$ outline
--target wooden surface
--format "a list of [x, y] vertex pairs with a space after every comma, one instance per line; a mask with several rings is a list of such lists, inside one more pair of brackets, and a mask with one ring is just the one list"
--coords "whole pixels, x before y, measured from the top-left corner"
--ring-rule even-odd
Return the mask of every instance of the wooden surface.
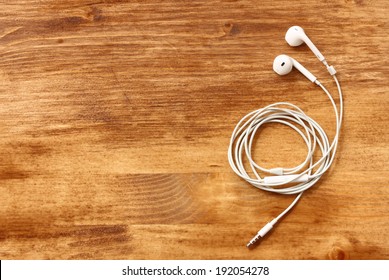
[[[386, 1], [267, 1], [76, 1], [1, 1], [0, 8], [0, 259], [355, 259], [389, 259], [388, 78], [388, 10]], [[284, 40], [284, 34], [290, 25], [300, 25], [336, 69], [344, 91], [345, 113], [338, 155], [330, 171], [317, 185], [307, 192], [297, 206], [256, 249], [247, 251], [245, 244], [267, 222], [288, 206], [293, 197], [274, 195], [253, 188], [234, 174], [227, 161], [227, 149], [231, 133], [238, 120], [248, 112], [277, 101], [289, 101], [299, 106], [320, 123], [330, 136], [334, 135], [334, 115], [326, 96], [296, 71], [282, 78], [271, 70], [275, 55], [289, 53], [314, 73], [335, 94], [335, 87], [326, 71], [306, 46], [291, 49]], [[261, 131], [260, 140], [256, 145], [257, 161], [268, 167], [297, 165], [305, 156], [305, 146], [296, 133], [279, 125], [269, 125]]]

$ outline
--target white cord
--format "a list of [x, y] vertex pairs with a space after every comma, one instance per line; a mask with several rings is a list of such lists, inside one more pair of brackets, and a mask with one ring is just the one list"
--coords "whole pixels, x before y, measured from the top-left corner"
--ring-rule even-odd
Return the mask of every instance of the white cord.
[[[336, 71], [332, 66], [326, 65], [328, 70], [334, 79], [339, 93], [339, 113], [335, 102], [328, 90], [317, 80], [315, 82], [326, 94], [331, 102], [335, 113], [336, 121], [336, 133], [331, 143], [331, 145], [325, 132], [317, 122], [308, 116], [298, 107], [290, 103], [284, 102], [275, 103], [252, 112], [243, 117], [236, 126], [232, 134], [228, 151], [228, 157], [230, 165], [235, 173], [253, 186], [266, 191], [282, 194], [298, 194], [292, 203], [278, 216], [262, 228], [252, 240], [246, 245], [249, 247], [266, 234], [284, 215], [290, 211], [298, 201], [305, 190], [313, 186], [330, 167], [334, 159], [336, 153], [342, 120], [343, 114], [343, 100], [340, 85], [335, 75]], [[291, 168], [275, 167], [277, 168], [267, 169], [258, 165], [252, 158], [252, 146], [255, 135], [259, 128], [266, 123], [280, 123], [288, 126], [296, 131], [303, 139], [308, 148], [308, 152], [304, 161], [295, 167]], [[317, 148], [321, 151], [322, 157], [314, 163], [313, 154]], [[245, 157], [246, 158], [253, 174], [249, 175], [243, 163]], [[260, 172], [276, 175], [262, 178], [259, 174]], [[294, 185], [282, 188], [273, 188], [290, 184]]]

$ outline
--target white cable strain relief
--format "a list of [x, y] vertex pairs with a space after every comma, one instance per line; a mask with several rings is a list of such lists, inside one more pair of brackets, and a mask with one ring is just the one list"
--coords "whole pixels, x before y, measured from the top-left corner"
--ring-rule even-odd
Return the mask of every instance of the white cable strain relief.
[[327, 69], [331, 76], [335, 75], [337, 72], [333, 66], [327, 66]]
[[258, 230], [258, 235], [262, 237], [264, 237], [273, 227], [274, 223], [271, 223], [274, 221], [267, 223], [259, 232]]
[[270, 222], [268, 223], [272, 225], [272, 227], [279, 221], [277, 220], [279, 219], [275, 218]]
[[321, 83], [319, 80], [315, 80], [315, 82], [314, 83], [319, 86]]

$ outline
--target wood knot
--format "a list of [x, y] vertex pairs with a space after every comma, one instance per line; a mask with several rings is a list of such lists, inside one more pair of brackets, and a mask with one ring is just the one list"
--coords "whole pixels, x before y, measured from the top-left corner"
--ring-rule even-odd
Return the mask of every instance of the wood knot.
[[230, 22], [226, 22], [223, 27], [223, 30], [226, 35], [230, 35], [233, 36], [239, 34], [240, 32], [239, 26]]
[[103, 20], [102, 10], [96, 7], [92, 7], [90, 11], [89, 11], [87, 15], [88, 17], [89, 18], [94, 21], [99, 21]]
[[328, 255], [330, 260], [344, 260], [349, 259], [349, 255], [346, 251], [339, 247], [333, 247], [329, 253]]

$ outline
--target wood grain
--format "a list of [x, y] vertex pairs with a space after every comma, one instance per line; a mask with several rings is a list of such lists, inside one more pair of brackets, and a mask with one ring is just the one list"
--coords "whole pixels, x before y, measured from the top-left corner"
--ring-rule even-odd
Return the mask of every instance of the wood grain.
[[[366, 259], [389, 259], [388, 108], [388, 10], [385, 1], [273, 1], [138, 1], [21, 0], [0, 2], [0, 32], [0, 259]], [[257, 190], [238, 178], [229, 168], [227, 157], [229, 138], [238, 120], [248, 112], [277, 101], [288, 101], [300, 106], [327, 131], [330, 137], [334, 135], [334, 118], [327, 97], [295, 71], [288, 76], [278, 77], [272, 70], [272, 60], [280, 53], [290, 54], [314, 73], [335, 93], [334, 84], [306, 46], [291, 49], [282, 38], [290, 25], [301, 25], [337, 71], [344, 90], [345, 113], [339, 150], [333, 167], [317, 186], [306, 192], [299, 204], [256, 249], [247, 251], [245, 244], [261, 226], [285, 208], [294, 197], [274, 195]], [[259, 162], [269, 167], [279, 164], [292, 165], [304, 157], [306, 148], [296, 134], [286, 128], [275, 125], [263, 129], [256, 149]]]

